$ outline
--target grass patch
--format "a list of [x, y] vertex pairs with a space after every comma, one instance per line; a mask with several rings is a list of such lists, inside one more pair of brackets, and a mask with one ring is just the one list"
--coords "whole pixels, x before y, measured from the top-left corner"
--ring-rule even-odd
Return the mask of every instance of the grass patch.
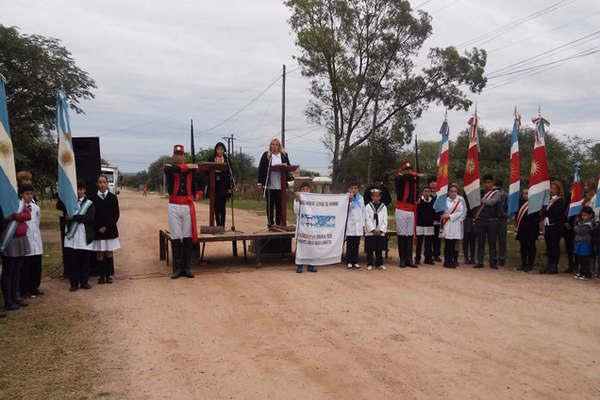
[[97, 322], [91, 313], [72, 306], [52, 304], [46, 304], [42, 301], [32, 301], [30, 307], [9, 314], [7, 318], [0, 321], [0, 399], [90, 399], [96, 397], [102, 382], [102, 378], [98, 367], [100, 350], [95, 337]]

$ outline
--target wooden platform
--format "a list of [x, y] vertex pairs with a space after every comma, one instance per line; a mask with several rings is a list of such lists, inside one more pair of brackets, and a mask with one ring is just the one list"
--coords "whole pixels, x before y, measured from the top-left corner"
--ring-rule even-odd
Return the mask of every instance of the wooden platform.
[[[236, 231], [224, 231], [226, 232], [211, 234], [199, 234], [199, 252], [198, 257], [201, 262], [204, 261], [205, 248], [207, 243], [222, 242], [232, 242], [232, 255], [238, 258], [238, 252], [237, 243], [241, 242], [243, 247], [244, 263], [248, 263], [248, 241], [253, 241], [256, 243], [262, 243], [262, 245], [256, 245], [255, 249], [257, 265], [261, 265], [262, 261], [262, 250], [268, 244], [270, 239], [274, 240], [291, 239], [295, 237], [295, 231], [268, 231], [251, 233], [247, 233]], [[161, 261], [165, 261], [169, 266], [169, 243], [172, 239], [168, 230], [160, 230], [159, 235], [159, 257]], [[396, 231], [386, 231], [386, 238], [396, 237]], [[385, 250], [385, 258], [388, 258], [389, 248]]]
[[[253, 241], [257, 242], [268, 243], [270, 239], [276, 240], [288, 238], [290, 239], [295, 236], [295, 231], [289, 231], [287, 232], [283, 231], [279, 232], [268, 231], [252, 233], [247, 233], [236, 231], [226, 231], [222, 233], [208, 234], [200, 234], [198, 239], [199, 245], [199, 258], [202, 263], [204, 259], [205, 248], [207, 243], [222, 242], [232, 242], [232, 253], [234, 257], [238, 256], [237, 242], [241, 242], [243, 247], [244, 262], [248, 263], [248, 241]], [[161, 261], [166, 261], [167, 265], [169, 264], [169, 243], [172, 239], [168, 230], [161, 230], [159, 233], [159, 255]], [[257, 259], [257, 263], [260, 265], [262, 258], [262, 253], [261, 251], [263, 246], [258, 245], [255, 247]]]

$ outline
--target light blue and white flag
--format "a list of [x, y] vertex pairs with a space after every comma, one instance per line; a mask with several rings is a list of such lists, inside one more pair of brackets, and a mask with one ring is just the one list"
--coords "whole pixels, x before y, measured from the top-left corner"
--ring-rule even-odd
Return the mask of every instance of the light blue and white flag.
[[[9, 124], [6, 94], [5, 87], [6, 79], [0, 73], [0, 207], [5, 218], [12, 214], [21, 211], [23, 206], [18, 197], [18, 192], [13, 147]], [[17, 221], [12, 221], [7, 228], [0, 244], [0, 252], [5, 250], [13, 236], [17, 225]]]
[[74, 216], [77, 203], [77, 181], [76, 174], [75, 157], [73, 149], [71, 131], [68, 112], [69, 106], [64, 92], [60, 90], [57, 94], [57, 122], [58, 144], [58, 196], [65, 206], [67, 215]]

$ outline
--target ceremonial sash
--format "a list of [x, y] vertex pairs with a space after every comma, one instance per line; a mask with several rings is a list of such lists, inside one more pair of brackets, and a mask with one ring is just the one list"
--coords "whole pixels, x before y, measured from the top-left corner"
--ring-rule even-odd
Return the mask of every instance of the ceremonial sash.
[[521, 207], [518, 212], [516, 219], [516, 229], [518, 233], [518, 231], [521, 221], [525, 214], [528, 210], [528, 202], [525, 202]]
[[[9, 224], [6, 230], [0, 246], [0, 252], [4, 252], [10, 243], [13, 237], [17, 227], [19, 221], [12, 220]], [[20, 213], [23, 211], [24, 203], [21, 199], [16, 213]]]
[[[482, 200], [487, 200], [489, 199], [497, 193], [499, 191], [496, 189], [494, 189], [489, 191], [483, 196]], [[475, 218], [476, 219], [478, 218], [481, 212], [485, 206], [486, 205], [482, 203], [482, 204], [477, 211]]]
[[[456, 212], [459, 206], [462, 203], [459, 198], [448, 215], [451, 216]], [[447, 221], [448, 220], [444, 220], [441, 224], [440, 234], [444, 233], [443, 232], [443, 229]]]
[[[93, 203], [90, 199], [86, 199], [81, 206], [79, 210], [76, 215], [85, 215], [87, 212], [89, 208]], [[76, 221], [73, 221], [70, 225], [68, 230], [66, 236], [68, 239], [72, 239], [80, 223]]]

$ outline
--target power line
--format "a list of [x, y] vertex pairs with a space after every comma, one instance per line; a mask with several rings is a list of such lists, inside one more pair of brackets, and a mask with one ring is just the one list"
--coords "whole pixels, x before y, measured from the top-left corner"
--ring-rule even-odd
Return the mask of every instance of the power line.
[[519, 66], [524, 66], [531, 62], [540, 58], [543, 56], [551, 54], [556, 52], [560, 50], [566, 49], [578, 43], [580, 44], [588, 40], [596, 38], [600, 36], [600, 30], [599, 30], [567, 43], [545, 51], [517, 62], [501, 68], [491, 72], [488, 75], [490, 78], [499, 73], [513, 68]]
[[549, 6], [534, 12], [528, 15], [489, 31], [457, 45], [457, 47], [465, 47], [473, 45], [479, 42], [486, 43], [499, 37], [525, 23], [555, 11], [573, 3], [578, 0], [561, 0]]

